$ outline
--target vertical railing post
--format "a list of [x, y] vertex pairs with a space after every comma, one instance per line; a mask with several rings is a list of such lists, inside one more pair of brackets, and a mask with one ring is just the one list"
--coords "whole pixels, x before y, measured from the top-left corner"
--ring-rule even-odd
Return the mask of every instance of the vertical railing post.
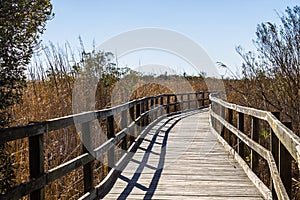
[[154, 99], [155, 99], [153, 107], [155, 104], [155, 107], [159, 105], [159, 97], [155, 96]]
[[[259, 122], [258, 118], [257, 118], [253, 116], [251, 118], [251, 139], [256, 142], [258, 142], [259, 136]], [[258, 155], [255, 151], [251, 149], [251, 162], [250, 164], [252, 171], [257, 172], [258, 162]]]
[[[228, 128], [227, 131], [227, 141], [229, 145], [233, 146], [233, 140], [231, 132]], [[233, 110], [228, 108], [228, 123], [232, 125], [233, 125]]]
[[175, 103], [174, 106], [174, 112], [177, 112], [179, 107], [179, 102], [176, 94], [174, 94], [175, 99], [174, 102]]
[[[84, 193], [86, 193], [90, 191], [94, 186], [94, 174], [93, 169], [94, 161], [92, 161], [84, 165], [83, 166], [84, 185]], [[87, 122], [82, 124], [82, 135], [83, 149], [83, 153], [89, 153], [89, 150], [92, 150], [92, 144], [91, 131], [90, 122]]]
[[[221, 137], [224, 137], [224, 132], [222, 123], [221, 123], [217, 120], [215, 120], [216, 128], [217, 132], [220, 133]], [[222, 117], [222, 108], [220, 104], [219, 106], [219, 104], [215, 102], [215, 111], [218, 115]]]
[[190, 94], [188, 92], [187, 97], [188, 105], [188, 109], [190, 109]]
[[[159, 104], [159, 98], [157, 97], [154, 98], [154, 104], [150, 107], [154, 108], [155, 107], [156, 108]], [[158, 109], [155, 113], [154, 111], [154, 119], [153, 120], [158, 118]]]
[[202, 96], [201, 99], [202, 97], [202, 107], [205, 106], [205, 92], [201, 92]]
[[[291, 198], [292, 188], [292, 157], [288, 151], [282, 143], [280, 141], [279, 152], [279, 168], [280, 176], [285, 187], [286, 191], [290, 198]], [[292, 127], [292, 123], [290, 122], [286, 122], [282, 123], [288, 128], [291, 129]]]
[[[122, 110], [121, 117], [121, 129], [127, 128], [128, 121], [127, 117], [128, 113], [127, 115], [128, 110], [127, 109], [123, 111]], [[128, 148], [128, 132], [127, 130], [125, 137], [124, 137], [122, 142], [121, 147], [123, 150], [127, 150]]]
[[[225, 117], [225, 107], [223, 107], [223, 106], [219, 104], [218, 106], [220, 107], [220, 114], [223, 119], [227, 119]], [[225, 126], [223, 126], [220, 122], [221, 126], [221, 137], [224, 137], [222, 138], [226, 139], [224, 138], [226, 129]]]
[[[237, 121], [238, 119], [237, 123], [237, 127], [243, 134], [244, 132], [244, 114], [239, 112], [238, 111]], [[239, 155], [243, 158], [245, 157], [244, 152], [244, 144], [238, 137], [237, 139], [237, 151]]]
[[[163, 94], [160, 98], [160, 105], [163, 106], [164, 106], [164, 97]], [[160, 117], [161, 116], [164, 114], [164, 107], [161, 109]]]
[[[135, 137], [135, 126], [137, 125], [135, 125], [131, 128], [129, 140], [130, 140], [130, 145], [134, 142], [135, 138], [134, 135]], [[135, 120], [135, 116], [134, 112], [135, 108], [135, 104], [133, 105], [131, 105], [133, 106], [129, 108], [129, 113], [132, 121], [134, 122]]]
[[[34, 179], [41, 177], [44, 173], [44, 149], [43, 134], [35, 136], [29, 137], [29, 164], [30, 174], [30, 178], [36, 178]], [[30, 199], [35, 200], [40, 200], [45, 199], [44, 187], [35, 191], [30, 194]]]
[[[271, 151], [275, 161], [277, 167], [279, 167], [279, 140], [272, 129], [270, 128], [271, 129], [270, 138], [270, 151]], [[273, 196], [276, 197], [277, 197], [273, 182], [271, 176], [270, 178], [270, 186], [272, 193]], [[279, 120], [280, 120], [280, 112], [272, 112], [273, 115]]]
[[[107, 117], [107, 138], [110, 139], [114, 137], [115, 137], [114, 128], [114, 117], [115, 116], [111, 115]], [[114, 144], [113, 147], [110, 148], [107, 153], [108, 165], [108, 169], [110, 170], [113, 166], [114, 168], [115, 163], [115, 159]]]
[[184, 95], [183, 94], [179, 95], [181, 96], [181, 101], [180, 106], [181, 114], [184, 110], [184, 102], [183, 104], [184, 100]]
[[167, 114], [171, 113], [170, 112], [170, 95], [167, 95]]
[[[155, 107], [159, 106], [159, 98], [157, 97], [155, 97]], [[155, 119], [159, 118], [158, 117], [158, 111], [159, 111], [158, 109], [155, 113]]]
[[[279, 140], [272, 129], [273, 128], [269, 128], [271, 129], [270, 142], [270, 151], [271, 151], [275, 161], [277, 167], [279, 167]], [[277, 197], [274, 185], [272, 180], [270, 177], [270, 183], [272, 194], [275, 197]], [[272, 112], [273, 115], [279, 120], [280, 120], [280, 112]]]
[[[272, 129], [271, 128], [271, 132], [270, 139], [271, 139], [270, 144], [270, 149], [272, 153], [277, 166], [278, 168], [279, 164], [279, 140]], [[280, 120], [280, 112], [272, 112], [273, 115], [279, 120]]]
[[140, 114], [141, 117], [143, 115], [143, 116], [140, 122], [141, 122], [140, 125], [142, 131], [145, 125], [145, 122], [146, 118], [143, 114], [144, 114], [145, 110], [145, 101], [147, 100], [143, 99], [140, 105], [141, 105], [140, 110], [141, 113]]
[[[211, 124], [214, 130], [216, 130], [215, 119], [211, 114]], [[215, 108], [214, 102], [213, 101], [210, 105], [211, 112], [212, 112], [216, 113]]]
[[[141, 109], [141, 104], [139, 100], [138, 103], [137, 102], [135, 109], [136, 107], [136, 112], [135, 115], [136, 113], [135, 119], [138, 119], [140, 115]], [[139, 134], [140, 130], [140, 125], [141, 121], [140, 120], [136, 122], [136, 135], [134, 136], [137, 136]]]
[[[150, 110], [156, 108], [154, 106], [156, 103], [157, 98], [155, 97], [151, 97], [150, 102]], [[157, 118], [157, 112], [151, 112], [150, 117], [152, 122], [153, 121]]]
[[200, 104], [201, 106], [200, 102], [201, 100], [200, 93], [195, 93], [196, 100], [195, 103], [196, 107], [194, 108], [199, 109], [201, 107]]
[[[149, 110], [149, 99], [151, 104], [153, 98], [151, 96], [150, 100], [149, 98], [146, 99], [145, 108], [145, 112], [148, 112]], [[145, 120], [145, 124], [143, 125], [147, 126], [149, 123], [150, 117], [149, 116], [149, 112], [146, 116]], [[152, 107], [151, 105], [150, 107]]]
[[198, 103], [198, 97], [197, 93], [194, 93], [195, 99], [194, 104], [194, 106], [195, 104], [194, 109], [197, 109], [199, 104]]

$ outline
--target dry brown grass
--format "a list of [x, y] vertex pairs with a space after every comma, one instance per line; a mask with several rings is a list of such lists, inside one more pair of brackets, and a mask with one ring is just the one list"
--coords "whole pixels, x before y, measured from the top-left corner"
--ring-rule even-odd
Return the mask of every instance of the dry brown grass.
[[[14, 122], [12, 125], [26, 124], [33, 121], [43, 121], [49, 119], [60, 117], [72, 114], [72, 91], [73, 79], [57, 79], [54, 84], [54, 80], [34, 81], [28, 82], [28, 87], [24, 90], [23, 103], [12, 108]], [[75, 127], [69, 127], [57, 131], [53, 131], [45, 134], [44, 139], [45, 151], [44, 149], [45, 161], [44, 166], [46, 171], [59, 165], [81, 154], [82, 150], [82, 146], [80, 138], [76, 132]], [[81, 167], [62, 178], [55, 181], [46, 187], [46, 199], [78, 199], [83, 193], [83, 175]], [[24, 139], [10, 142], [11, 146], [10, 152], [14, 155], [16, 168], [16, 182], [21, 183], [29, 180], [28, 139]], [[137, 83], [136, 90], [132, 92], [131, 99], [147, 96], [151, 96], [166, 93], [173, 93], [172, 89], [164, 85], [175, 87], [180, 87], [179, 83], [174, 78], [170, 79], [158, 80], [159, 83], [148, 83], [141, 79]], [[108, 172], [107, 167], [97, 160], [95, 163], [95, 184], [100, 183]], [[97, 109], [104, 108], [110, 104], [110, 95], [113, 91], [113, 87], [107, 89], [109, 94], [97, 96]], [[199, 91], [206, 90], [207, 88], [203, 79], [190, 78], [189, 82], [195, 91]], [[184, 92], [188, 88], [181, 88], [180, 91]], [[103, 128], [105, 130], [105, 122], [102, 122]], [[22, 199], [27, 199], [27, 196]]]
[[[29, 82], [24, 94], [22, 104], [14, 106], [12, 112], [15, 120], [13, 125], [27, 124], [31, 121], [41, 121], [72, 114], [72, 91], [73, 79], [58, 79], [54, 85], [53, 80]], [[48, 133], [44, 136], [45, 152], [45, 170], [48, 170], [81, 154], [82, 150], [82, 146], [80, 138], [76, 131], [75, 127], [70, 127]], [[78, 199], [83, 193], [83, 175], [81, 167], [62, 178], [55, 181], [46, 187], [46, 199]], [[179, 91], [184, 92], [190, 88], [182, 86], [174, 77], [166, 78], [160, 78], [155, 80], [149, 81], [142, 78], [136, 81], [134, 88], [131, 92], [130, 99], [140, 98], [146, 96], [150, 96], [174, 92], [172, 88], [180, 88]], [[29, 180], [28, 151], [28, 143], [27, 139], [10, 142], [12, 148], [10, 150], [15, 159], [17, 183], [21, 183], [25, 181]], [[241, 87], [239, 81], [226, 80], [224, 83], [227, 90], [231, 90], [227, 95], [227, 101], [246, 105], [242, 95], [232, 90], [232, 86]], [[102, 92], [96, 93], [96, 99], [97, 109], [101, 109], [110, 105], [111, 96], [115, 87], [113, 86], [104, 90], [102, 85]], [[95, 175], [95, 183], [97, 184], [101, 182], [108, 172], [106, 165], [96, 160], [94, 169]], [[195, 91], [207, 91], [207, 86], [203, 78], [192, 77], [187, 78], [190, 87]], [[269, 146], [269, 141], [261, 137], [262, 144], [267, 147]], [[250, 124], [245, 127], [245, 132], [250, 133]], [[103, 130], [105, 130], [105, 120], [101, 122]], [[294, 173], [294, 177], [299, 177], [299, 174]], [[123, 101], [120, 93], [120, 104]], [[269, 182], [266, 178], [262, 177], [265, 182]], [[120, 116], [116, 116], [116, 120], [119, 120]], [[121, 128], [116, 127], [116, 131]], [[107, 160], [104, 156], [103, 161]], [[208, 80], [213, 82], [214, 80]], [[28, 197], [24, 197], [26, 200]]]

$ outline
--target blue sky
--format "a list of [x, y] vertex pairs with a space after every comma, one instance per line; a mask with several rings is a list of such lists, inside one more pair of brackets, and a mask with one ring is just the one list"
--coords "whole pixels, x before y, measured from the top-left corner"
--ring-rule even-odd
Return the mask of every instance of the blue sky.
[[[197, 43], [204, 49], [214, 62], [222, 62], [228, 65], [234, 72], [238, 72], [241, 64], [241, 59], [234, 49], [239, 44], [247, 50], [255, 49], [252, 42], [255, 37], [255, 32], [257, 24], [268, 21], [279, 23], [279, 21], [276, 11], [282, 14], [287, 6], [295, 6], [300, 1], [292, 0], [216, 0], [159, 0], [124, 0], [120, 1], [112, 0], [52, 0], [55, 15], [54, 19], [48, 22], [45, 33], [42, 38], [44, 42], [50, 41], [56, 44], [64, 44], [67, 40], [73, 47], [79, 47], [79, 43], [78, 36], [80, 35], [84, 42], [86, 50], [91, 49], [93, 40], [95, 40], [96, 45], [100, 44], [118, 34], [135, 29], [147, 27], [154, 27], [172, 30], [185, 35]], [[122, 61], [122, 64], [134, 65], [143, 64], [149, 64], [154, 55], [146, 57], [144, 53], [130, 56]], [[170, 65], [175, 65], [184, 69], [185, 64], [177, 59], [172, 60], [174, 61], [169, 61]], [[164, 57], [155, 55], [158, 57], [152, 62], [167, 64], [160, 60]], [[169, 60], [173, 58], [165, 56]]]

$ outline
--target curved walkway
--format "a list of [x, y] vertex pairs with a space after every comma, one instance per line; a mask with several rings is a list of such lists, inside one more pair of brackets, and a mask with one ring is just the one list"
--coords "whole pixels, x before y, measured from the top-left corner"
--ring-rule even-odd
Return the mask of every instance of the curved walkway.
[[263, 199], [258, 190], [248, 178], [242, 169], [228, 153], [218, 141], [215, 135], [211, 133], [209, 124], [208, 109], [195, 112], [173, 116], [166, 118], [157, 124], [151, 129], [134, 155], [126, 167], [105, 199], [202, 199], [206, 200], [221, 199], [246, 199], [250, 200], [255, 199]]

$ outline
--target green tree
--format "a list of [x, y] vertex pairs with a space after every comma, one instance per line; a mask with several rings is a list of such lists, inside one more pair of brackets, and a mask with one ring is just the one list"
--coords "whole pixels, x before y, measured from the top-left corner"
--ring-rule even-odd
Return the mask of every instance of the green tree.
[[[9, 112], [9, 108], [15, 104], [21, 102], [22, 90], [26, 85], [26, 78], [24, 72], [30, 61], [34, 49], [38, 43], [40, 36], [45, 29], [46, 21], [52, 17], [52, 5], [49, 0], [1, 0], [0, 3], [0, 127], [8, 126], [11, 118]], [[7, 144], [5, 149], [2, 145], [0, 148], [0, 155], [1, 177], [0, 192], [2, 193], [8, 190], [13, 184], [13, 161], [8, 152], [9, 147]]]
[[82, 70], [81, 74], [87, 78], [92, 77], [98, 79], [97, 89], [96, 96], [96, 105], [97, 109], [102, 109], [109, 105], [111, 96], [112, 89], [116, 83], [122, 76], [126, 75], [130, 71], [129, 68], [119, 68], [116, 63], [117, 63], [113, 54], [114, 53], [101, 51], [96, 51], [95, 48], [90, 52], [85, 52], [84, 48], [82, 48], [81, 70]]
[[29, 63], [35, 46], [38, 44], [40, 35], [42, 34], [45, 29], [46, 21], [51, 17], [52, 7], [50, 0], [1, 0], [0, 3], [0, 126], [6, 126], [9, 120], [9, 113], [7, 112], [7, 108], [21, 101], [22, 90], [26, 83], [26, 78], [24, 74], [25, 68]]

